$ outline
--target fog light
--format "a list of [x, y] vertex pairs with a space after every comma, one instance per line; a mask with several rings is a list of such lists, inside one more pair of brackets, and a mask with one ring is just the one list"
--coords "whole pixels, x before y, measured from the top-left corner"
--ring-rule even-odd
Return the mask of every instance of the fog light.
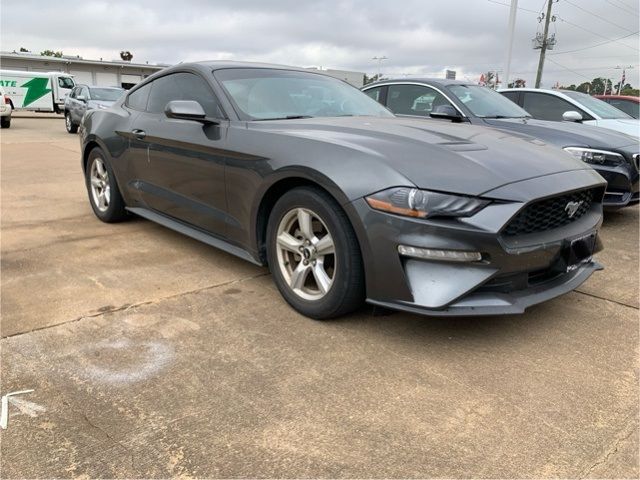
[[482, 254], [478, 252], [466, 251], [446, 250], [415, 247], [400, 245], [398, 247], [398, 251], [401, 255], [411, 257], [432, 260], [458, 262], [471, 262], [480, 261], [482, 258]]

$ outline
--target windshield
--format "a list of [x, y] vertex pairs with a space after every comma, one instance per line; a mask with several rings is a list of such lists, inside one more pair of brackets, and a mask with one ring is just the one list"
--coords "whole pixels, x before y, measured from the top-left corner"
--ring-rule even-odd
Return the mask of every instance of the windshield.
[[602, 119], [628, 119], [632, 117], [618, 109], [601, 100], [584, 93], [573, 91], [561, 91], [566, 95], [581, 104]]
[[269, 69], [238, 68], [220, 70], [213, 72], [232, 100], [240, 117], [244, 120], [265, 120], [322, 117], [353, 116], [371, 116], [394, 117], [389, 111], [374, 100], [354, 87], [336, 79], [319, 74], [285, 70]]
[[58, 77], [58, 84], [60, 88], [72, 89], [75, 85], [74, 80], [70, 77], [64, 77], [60, 76], [62, 77]]
[[103, 101], [114, 101], [118, 100], [124, 91], [123, 89], [113, 88], [90, 88], [90, 96], [92, 100]]
[[514, 118], [531, 117], [528, 113], [510, 100], [497, 92], [486, 87], [474, 85], [450, 85], [448, 88], [471, 112], [474, 116], [484, 118]]

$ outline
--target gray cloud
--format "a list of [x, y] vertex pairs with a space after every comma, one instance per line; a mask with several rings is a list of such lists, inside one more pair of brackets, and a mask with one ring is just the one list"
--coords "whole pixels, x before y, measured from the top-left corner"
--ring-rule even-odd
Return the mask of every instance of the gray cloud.
[[[29, 0], [3, 2], [0, 40], [2, 50], [17, 50], [21, 45], [37, 52], [48, 48], [88, 58], [116, 59], [119, 51], [126, 48], [134, 53], [134, 61], [173, 63], [180, 61], [219, 58], [264, 61], [296, 65], [351, 69], [375, 74], [378, 67], [372, 56], [388, 56], [382, 67], [383, 73], [391, 75], [418, 74], [440, 76], [445, 68], [457, 69], [460, 75], [476, 80], [482, 71], [504, 69], [508, 7], [494, 2], [509, 4], [509, 0], [442, 0], [364, 1], [324, 0], [320, 1], [288, 0], [195, 0], [178, 2], [165, 0], [113, 1], [85, 1], [68, 5], [66, 12], [60, 3]], [[627, 80], [638, 86], [638, 35], [569, 54], [558, 53], [595, 45], [639, 30], [638, 5], [630, 0], [562, 0], [554, 5], [554, 14], [558, 17], [552, 29], [557, 34], [558, 44], [546, 65], [543, 81], [547, 87], [555, 83], [578, 83], [602, 75], [618, 80], [621, 72], [614, 67], [632, 65], [636, 68], [627, 71]], [[531, 39], [539, 27], [536, 13], [542, 6], [542, 0], [520, 0], [511, 72], [533, 84], [538, 54], [531, 47]]]

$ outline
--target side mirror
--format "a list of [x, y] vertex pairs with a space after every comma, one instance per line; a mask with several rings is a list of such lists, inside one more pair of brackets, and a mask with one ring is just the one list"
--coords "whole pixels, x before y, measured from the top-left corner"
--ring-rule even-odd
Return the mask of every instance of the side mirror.
[[174, 100], [167, 103], [164, 112], [168, 118], [198, 121], [204, 123], [217, 123], [216, 121], [207, 118], [205, 111], [199, 102], [191, 100]]
[[458, 122], [462, 121], [462, 116], [453, 106], [449, 105], [438, 105], [434, 110], [430, 112], [430, 117], [435, 118], [449, 119], [454, 122]]
[[562, 116], [563, 120], [573, 122], [582, 122], [583, 118], [581, 114], [579, 112], [575, 111], [565, 111]]
[[76, 97], [76, 99], [82, 102], [86, 103], [88, 101], [87, 97], [83, 95], [80, 95]]

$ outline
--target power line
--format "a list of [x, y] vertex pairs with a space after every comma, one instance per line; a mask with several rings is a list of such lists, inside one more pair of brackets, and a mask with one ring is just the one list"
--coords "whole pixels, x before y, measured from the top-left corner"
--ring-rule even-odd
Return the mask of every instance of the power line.
[[570, 25], [576, 28], [578, 28], [588, 33], [595, 35], [611, 42], [617, 42], [626, 47], [631, 48], [637, 51], [640, 51], [636, 48], [614, 39], [607, 37], [582, 26], [569, 21], [557, 15], [556, 18], [562, 22]]
[[[577, 49], [558, 52], [555, 52], [549, 55], [557, 55], [561, 54], [572, 53], [589, 49], [601, 46], [609, 43], [616, 42], [625, 38], [627, 38], [640, 33], [640, 31], [636, 31], [627, 35], [614, 39], [590, 46]], [[630, 48], [637, 50], [636, 48], [626, 45]]]
[[574, 74], [586, 79], [589, 80], [589, 78], [582, 74], [578, 72], [556, 62], [553, 59], [549, 58], [548, 60], [558, 66], [570, 72], [574, 73]]
[[[539, 12], [529, 9], [521, 7], [518, 7], [518, 10], [527, 11], [525, 12], [533, 13], [537, 15], [539, 14]], [[487, 0], [488, 2], [493, 3], [499, 5], [510, 7], [510, 5], [505, 3], [499, 2], [495, 0]]]
[[[620, 5], [615, 3], [612, 2], [612, 0], [607, 0], [605, 1], [614, 7], [631, 14], [637, 15], [638, 11], [630, 7], [627, 7], [625, 3], [620, 2]], [[621, 5], [625, 5], [623, 6], [619, 6]]]
[[631, 32], [631, 30], [615, 23], [608, 20], [601, 15], [599, 15], [588, 10], [580, 6], [575, 4], [569, 0], [564, 0], [565, 2], [566, 3], [586, 13], [614, 26], [621, 29], [626, 31]]

